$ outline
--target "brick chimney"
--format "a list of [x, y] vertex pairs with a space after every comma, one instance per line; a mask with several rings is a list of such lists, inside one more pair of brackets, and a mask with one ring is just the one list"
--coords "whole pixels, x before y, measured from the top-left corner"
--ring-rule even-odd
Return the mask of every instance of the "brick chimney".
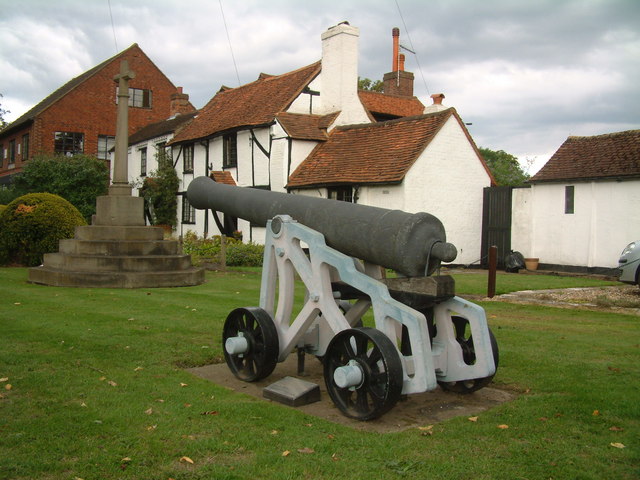
[[170, 118], [181, 114], [185, 114], [194, 111], [194, 107], [189, 101], [189, 95], [184, 93], [183, 92], [183, 87], [177, 87], [177, 92], [172, 94], [170, 97]]
[[392, 71], [383, 75], [384, 92], [385, 94], [408, 97], [413, 97], [413, 89], [414, 77], [413, 73], [404, 71], [405, 56], [399, 52], [400, 48], [399, 38], [400, 34], [399, 28], [395, 27], [392, 31], [393, 47]]
[[362, 123], [369, 123], [369, 118], [359, 99], [357, 88], [358, 70], [358, 51], [359, 29], [350, 25], [347, 21], [327, 29], [321, 36], [322, 44], [321, 97], [321, 113], [326, 114], [341, 111], [333, 126], [338, 125]]

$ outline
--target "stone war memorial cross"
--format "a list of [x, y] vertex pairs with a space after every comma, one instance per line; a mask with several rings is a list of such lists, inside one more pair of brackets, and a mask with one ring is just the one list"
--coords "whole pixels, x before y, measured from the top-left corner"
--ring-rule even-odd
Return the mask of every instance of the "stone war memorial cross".
[[128, 181], [128, 120], [129, 80], [135, 78], [135, 73], [129, 69], [127, 60], [121, 60], [120, 73], [114, 76], [114, 80], [118, 82], [118, 103], [113, 176], [112, 183], [109, 188], [109, 196], [97, 197], [95, 225], [114, 225], [127, 226], [144, 225], [144, 200], [140, 197], [131, 196], [132, 188]]
[[107, 195], [96, 198], [96, 212], [91, 225], [76, 226], [75, 238], [60, 240], [59, 252], [45, 254], [42, 266], [29, 269], [28, 278], [31, 283], [55, 286], [79, 287], [132, 288], [169, 287], [198, 285], [204, 282], [204, 269], [192, 267], [190, 256], [182, 253], [177, 239], [163, 239], [163, 228], [145, 225], [144, 214], [144, 198], [132, 196], [132, 188], [128, 181], [128, 120], [129, 80], [135, 77], [126, 60], [121, 60], [120, 73], [113, 78], [118, 82], [118, 101], [113, 179]]

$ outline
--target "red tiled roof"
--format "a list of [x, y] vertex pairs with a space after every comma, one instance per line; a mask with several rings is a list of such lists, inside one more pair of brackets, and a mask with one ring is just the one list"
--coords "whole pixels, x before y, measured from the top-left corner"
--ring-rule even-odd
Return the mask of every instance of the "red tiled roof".
[[195, 120], [175, 137], [171, 143], [176, 143], [209, 137], [221, 132], [241, 127], [265, 125], [273, 122], [277, 113], [284, 111], [320, 71], [320, 61], [300, 69], [277, 76], [269, 76], [261, 74], [259, 79], [251, 83], [232, 89], [221, 89], [207, 104]]
[[530, 179], [531, 183], [542, 182], [576, 180], [585, 180], [611, 178], [627, 178], [640, 177], [640, 129], [587, 137], [571, 136], [566, 140], [537, 174]]
[[210, 171], [210, 176], [215, 182], [233, 186], [237, 185], [230, 172], [228, 171]]
[[178, 131], [191, 121], [198, 114], [198, 110], [197, 111], [181, 114], [169, 119], [147, 125], [138, 130], [129, 137], [129, 145], [135, 144], [143, 141]]
[[349, 184], [380, 184], [401, 182], [410, 168], [448, 119], [453, 115], [462, 126], [461, 121], [453, 108], [434, 113], [370, 124], [335, 127], [329, 136], [328, 141], [317, 146], [307, 158], [291, 175], [287, 188]]
[[380, 114], [398, 117], [403, 117], [421, 115], [424, 111], [425, 106], [420, 101], [417, 97], [405, 97], [385, 94], [377, 92], [365, 91], [360, 90], [358, 94], [363, 106], [370, 112], [374, 114]]
[[310, 115], [296, 114], [281, 112], [276, 117], [279, 123], [281, 124], [288, 136], [294, 139], [324, 141], [328, 138], [327, 130], [339, 114], [339, 112], [321, 116], [319, 115]]

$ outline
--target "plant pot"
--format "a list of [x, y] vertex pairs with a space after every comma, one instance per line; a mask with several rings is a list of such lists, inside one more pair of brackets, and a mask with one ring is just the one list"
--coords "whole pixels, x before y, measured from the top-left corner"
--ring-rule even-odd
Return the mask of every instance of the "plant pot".
[[533, 271], [537, 270], [539, 263], [539, 258], [526, 258], [524, 259], [525, 263], [525, 266], [527, 270], [531, 270]]

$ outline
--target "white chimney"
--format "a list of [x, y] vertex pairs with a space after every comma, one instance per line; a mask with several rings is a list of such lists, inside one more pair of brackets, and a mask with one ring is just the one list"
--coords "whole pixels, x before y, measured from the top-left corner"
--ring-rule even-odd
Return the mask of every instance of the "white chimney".
[[324, 32], [321, 37], [322, 41], [322, 58], [321, 91], [322, 110], [324, 114], [341, 111], [333, 126], [338, 125], [361, 123], [366, 123], [370, 121], [359, 99], [357, 90], [358, 72], [358, 49], [359, 29], [351, 26], [345, 21]]
[[426, 107], [425, 108], [423, 113], [425, 114], [437, 112], [448, 109], [449, 108], [441, 104], [445, 96], [443, 93], [437, 93], [430, 96], [433, 100], [433, 104]]

